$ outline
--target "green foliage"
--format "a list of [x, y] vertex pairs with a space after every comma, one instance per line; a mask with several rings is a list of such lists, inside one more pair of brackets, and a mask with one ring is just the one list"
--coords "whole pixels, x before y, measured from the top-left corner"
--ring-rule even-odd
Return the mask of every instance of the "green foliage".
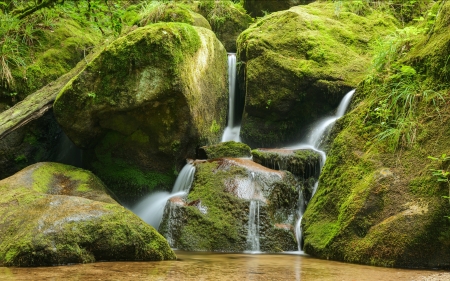
[[368, 112], [367, 120], [375, 125], [377, 132], [375, 139], [384, 143], [390, 151], [395, 151], [401, 146], [407, 147], [415, 143], [417, 136], [417, 132], [420, 128], [420, 123], [417, 117], [419, 110], [430, 106], [433, 112], [439, 114], [439, 107], [444, 99], [441, 93], [431, 85], [423, 83], [424, 77], [413, 67], [409, 65], [405, 58], [409, 51], [416, 43], [418, 38], [425, 33], [424, 29], [411, 26], [398, 30], [386, 38], [377, 40], [374, 45], [375, 54], [370, 73], [365, 80], [363, 88], [370, 88], [368, 100], [371, 104], [371, 108]]
[[404, 24], [408, 23], [421, 16], [425, 12], [427, 11], [429, 4], [435, 2], [432, 0], [344, 0], [334, 0], [335, 10], [335, 16], [339, 18], [342, 12], [350, 12], [359, 15], [366, 15], [372, 11], [377, 10], [391, 14], [394, 16]]
[[447, 156], [447, 154], [442, 154], [440, 157], [436, 157], [428, 156], [428, 159], [430, 159], [434, 161], [439, 163], [440, 169], [430, 169], [432, 175], [436, 180], [438, 182], [442, 182], [447, 183], [449, 190], [449, 196], [442, 196], [445, 198], [449, 199], [449, 203], [450, 201], [450, 170], [444, 168], [448, 167], [448, 161], [450, 160], [450, 156]]
[[206, 18], [211, 25], [212, 29], [215, 31], [219, 30], [224, 24], [228, 20], [233, 19], [232, 13], [232, 9], [236, 9], [245, 14], [245, 11], [242, 6], [238, 3], [233, 3], [230, 1], [221, 1], [208, 0], [204, 1], [199, 1], [199, 9], [205, 11], [201, 14], [207, 14]]
[[215, 134], [219, 132], [221, 128], [219, 124], [215, 121], [217, 120], [213, 120], [213, 121], [210, 127], [210, 132]]

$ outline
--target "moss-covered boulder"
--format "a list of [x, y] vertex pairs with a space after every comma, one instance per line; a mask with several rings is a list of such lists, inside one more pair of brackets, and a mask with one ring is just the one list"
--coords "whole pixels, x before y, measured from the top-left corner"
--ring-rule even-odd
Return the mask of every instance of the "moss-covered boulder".
[[341, 12], [338, 19], [335, 15], [333, 2], [315, 2], [305, 6], [297, 6], [285, 11], [277, 12], [260, 19], [238, 37], [238, 59], [242, 62], [238, 75], [240, 91], [245, 93], [245, 106], [242, 119], [241, 138], [252, 147], [273, 147], [280, 146], [301, 138], [302, 130], [307, 125], [335, 109], [346, 92], [355, 87], [364, 77], [371, 61], [371, 43], [381, 35], [395, 30], [395, 20], [376, 11], [364, 17], [351, 12]]
[[[341, 129], [332, 143], [316, 194], [308, 206], [302, 221], [304, 233], [304, 250], [313, 256], [350, 262], [382, 266], [432, 268], [450, 268], [450, 222], [448, 218], [450, 211], [449, 199], [443, 197], [450, 195], [447, 174], [450, 137], [450, 111], [448, 106], [450, 86], [444, 75], [448, 68], [433, 68], [443, 63], [439, 56], [449, 57], [450, 51], [446, 46], [450, 46], [450, 38], [447, 33], [450, 16], [450, 3], [443, 1], [439, 3], [441, 13], [436, 20], [435, 29], [426, 34], [418, 32], [396, 41], [390, 41], [385, 50], [380, 50], [382, 66], [357, 91], [357, 106], [337, 124]], [[379, 109], [398, 110], [394, 115], [386, 111], [380, 115]], [[404, 108], [412, 110], [410, 115], [401, 114]], [[405, 106], [404, 98], [409, 98], [411, 103]], [[410, 31], [410, 27], [400, 32]], [[428, 156], [437, 157], [433, 161]]]
[[[294, 237], [293, 228], [297, 214], [299, 191], [302, 187], [289, 172], [274, 171], [257, 164], [247, 159], [224, 158], [214, 160], [195, 162], [196, 170], [194, 181], [187, 199], [177, 198], [172, 198], [166, 206], [164, 215], [159, 231], [166, 237], [173, 247], [185, 250], [240, 252], [247, 250], [254, 250], [255, 240], [248, 236], [250, 227], [259, 237], [260, 250], [266, 252], [276, 252], [297, 249], [297, 244]], [[251, 207], [255, 207], [254, 212], [250, 217]]]
[[227, 91], [227, 53], [212, 31], [182, 23], [156, 23], [136, 30], [112, 43], [60, 92], [54, 104], [55, 116], [68, 136], [76, 145], [89, 150], [85, 159], [88, 165], [123, 201], [132, 200], [153, 189], [170, 189], [175, 180], [176, 171], [184, 164], [185, 159], [194, 157], [196, 147], [216, 142], [220, 139], [220, 129], [225, 127]]
[[183, 3], [167, 2], [154, 2], [149, 4], [147, 8], [143, 9], [141, 12], [140, 18], [137, 23], [142, 26], [159, 22], [177, 22], [186, 23], [195, 26], [203, 27], [208, 29], [212, 29], [209, 23], [202, 15], [191, 10], [189, 5]]
[[191, 5], [192, 9], [193, 9], [202, 15], [207, 19], [216, 35], [228, 52], [236, 52], [236, 41], [239, 34], [245, 30], [254, 21], [246, 12], [239, 3], [232, 3], [234, 2], [229, 0], [219, 1], [207, 0], [205, 1], [199, 1]]
[[161, 260], [174, 259], [175, 255], [162, 236], [132, 213], [118, 204], [106, 193], [106, 189], [102, 182], [90, 172], [69, 166], [53, 163], [37, 163], [0, 182], [0, 264], [8, 266], [46, 266], [71, 263], [83, 263], [101, 260]]
[[252, 17], [260, 17], [265, 15], [268, 13], [276, 12], [277, 11], [286, 10], [293, 6], [299, 5], [303, 5], [316, 1], [314, 0], [243, 0], [243, 5], [244, 7]]
[[243, 143], [232, 141], [224, 142], [217, 144], [208, 146], [204, 146], [199, 148], [197, 158], [200, 159], [209, 159], [229, 157], [232, 158], [250, 158], [252, 155], [251, 150], [249, 146]]

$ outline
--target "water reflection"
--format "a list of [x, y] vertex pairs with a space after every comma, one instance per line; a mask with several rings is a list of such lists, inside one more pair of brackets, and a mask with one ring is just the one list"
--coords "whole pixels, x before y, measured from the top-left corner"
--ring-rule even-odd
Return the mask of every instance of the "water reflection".
[[259, 255], [243, 254], [223, 254], [199, 252], [185, 252], [177, 251], [178, 260], [161, 262], [102, 262], [90, 264], [52, 267], [30, 268], [8, 268], [0, 267], [0, 280], [90, 280], [193, 280], [197, 281], [208, 280], [294, 280], [298, 281], [321, 280], [325, 281], [338, 280], [394, 280], [398, 281], [407, 280], [450, 280], [450, 273], [439, 271], [426, 271], [385, 268], [365, 266], [314, 259], [308, 256], [294, 255], [273, 255], [263, 254]]

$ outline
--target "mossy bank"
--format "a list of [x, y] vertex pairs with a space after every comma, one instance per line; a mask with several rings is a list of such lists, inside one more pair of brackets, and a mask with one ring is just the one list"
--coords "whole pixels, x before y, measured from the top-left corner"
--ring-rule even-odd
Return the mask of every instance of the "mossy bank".
[[[450, 40], [447, 30], [450, 14], [450, 3], [441, 0], [433, 9], [440, 12], [431, 26], [421, 25], [400, 30], [386, 41], [390, 42], [382, 51], [390, 50], [385, 55], [376, 57], [374, 71], [357, 90], [357, 94], [353, 110], [336, 125], [342, 129], [331, 144], [331, 148], [321, 176], [317, 192], [308, 206], [302, 221], [305, 240], [305, 252], [318, 257], [381, 266], [435, 268], [450, 268], [450, 248], [448, 243], [450, 235], [450, 202], [444, 197], [449, 194], [448, 177], [441, 178], [449, 168], [444, 156], [448, 154], [450, 115], [448, 105], [450, 85], [447, 74], [449, 69], [442, 59], [450, 54], [448, 48]], [[434, 157], [443, 161], [430, 160], [428, 156]]]

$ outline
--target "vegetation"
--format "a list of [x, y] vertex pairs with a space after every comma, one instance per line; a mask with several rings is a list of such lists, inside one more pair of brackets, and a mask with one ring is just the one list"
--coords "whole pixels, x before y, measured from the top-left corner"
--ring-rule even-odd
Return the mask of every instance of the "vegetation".
[[348, 0], [333, 0], [335, 7], [335, 15], [339, 18], [341, 12], [348, 11], [360, 15], [366, 15], [375, 10], [381, 11], [381, 12], [395, 16], [403, 25], [406, 25], [429, 10], [430, 4], [435, 2], [432, 0]]
[[421, 20], [418, 25], [396, 30], [393, 34], [374, 42], [374, 57], [371, 72], [364, 81], [361, 88], [371, 109], [365, 119], [366, 123], [372, 127], [376, 135], [374, 140], [383, 142], [391, 152], [403, 147], [409, 147], [415, 143], [421, 130], [421, 122], [419, 116], [425, 114], [430, 118], [440, 117], [440, 108], [445, 102], [447, 83], [436, 84], [428, 79], [427, 73], [420, 73], [411, 58], [410, 51], [426, 38], [434, 25], [435, 13], [429, 12], [427, 21]]
[[0, 100], [9, 101], [10, 106], [30, 93], [38, 89], [67, 72], [73, 67], [91, 51], [94, 45], [111, 36], [116, 37], [121, 33], [124, 26], [122, 18], [127, 2], [93, 0], [71, 1], [54, 0], [28, 1], [20, 0], [14, 1], [10, 0], [1, 2], [2, 8], [0, 14]]
[[[334, 139], [321, 175], [317, 192], [309, 204], [302, 220], [305, 240], [305, 251], [319, 257], [376, 265], [403, 267], [446, 267], [449, 263], [447, 256], [450, 249], [447, 242], [450, 232], [450, 223], [446, 217], [450, 212], [449, 202], [446, 198], [448, 194], [446, 154], [448, 150], [450, 113], [447, 104], [449, 100], [449, 90], [447, 61], [450, 38], [447, 31], [450, 16], [450, 4], [446, 1], [439, 1], [427, 12], [407, 26], [400, 28], [390, 35], [374, 42], [373, 46], [375, 54], [369, 74], [357, 89], [352, 111], [337, 122], [337, 127], [342, 128]], [[427, 155], [442, 155], [432, 159], [442, 165], [437, 166], [428, 160]]]

